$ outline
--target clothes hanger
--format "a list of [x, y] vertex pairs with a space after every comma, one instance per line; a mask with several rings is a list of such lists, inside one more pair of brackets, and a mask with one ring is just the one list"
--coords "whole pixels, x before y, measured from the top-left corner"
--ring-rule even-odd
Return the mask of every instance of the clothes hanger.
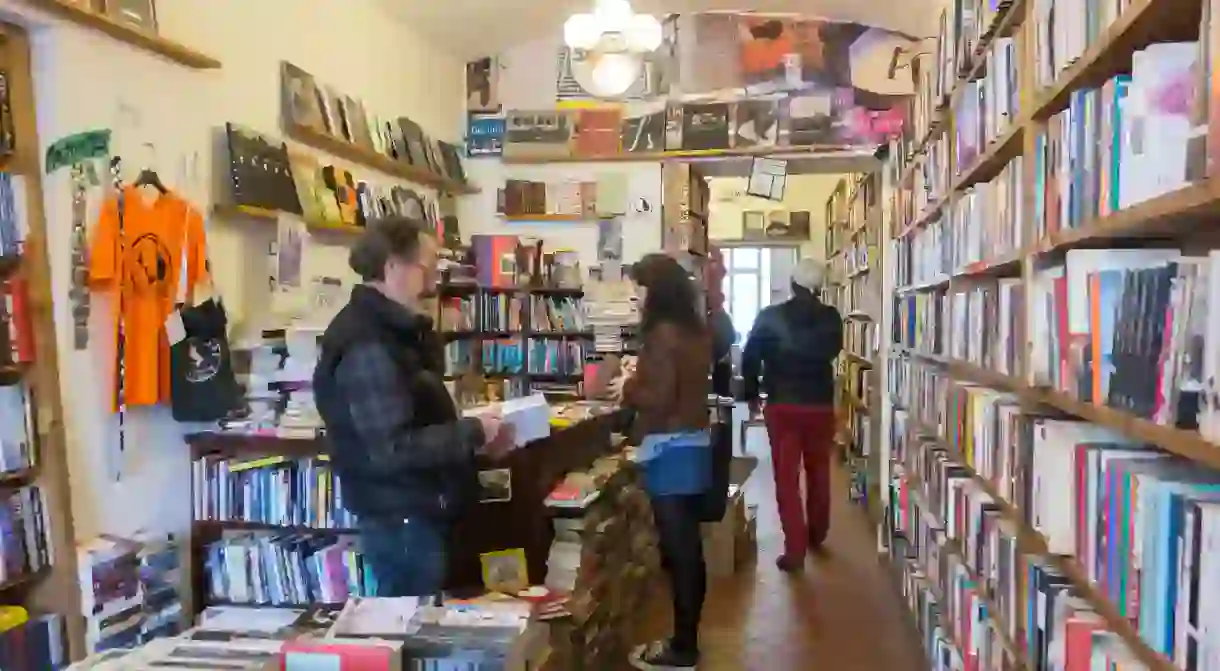
[[[156, 171], [149, 167], [142, 169], [134, 183], [135, 187], [151, 186], [157, 189], [160, 195], [164, 195], [169, 191], [162, 182]], [[150, 150], [155, 160], [156, 150], [155, 145], [146, 141], [145, 146]]]

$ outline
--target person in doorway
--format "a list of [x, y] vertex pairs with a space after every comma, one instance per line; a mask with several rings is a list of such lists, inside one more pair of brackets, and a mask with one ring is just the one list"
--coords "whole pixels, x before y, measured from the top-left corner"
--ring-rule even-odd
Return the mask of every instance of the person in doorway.
[[663, 561], [670, 577], [674, 619], [672, 639], [642, 646], [633, 652], [630, 662], [637, 669], [695, 669], [699, 658], [698, 633], [706, 587], [706, 569], [702, 553], [701, 522], [703, 496], [710, 485], [711, 457], [707, 402], [709, 368], [711, 364], [711, 338], [699, 305], [697, 284], [677, 261], [663, 254], [649, 254], [633, 266], [631, 274], [643, 306], [641, 318], [642, 346], [634, 369], [621, 379], [622, 404], [636, 411], [635, 433], [640, 437], [640, 453], [645, 458], [644, 481], [651, 498]]
[[731, 317], [724, 307], [725, 297], [723, 290], [723, 283], [726, 272], [722, 252], [714, 246], [709, 249], [709, 263], [705, 270], [705, 289], [708, 307], [708, 322], [712, 337], [712, 390], [717, 396], [733, 397], [732, 381], [733, 371], [731, 356], [732, 347], [737, 341], [737, 334]]
[[[835, 423], [833, 361], [842, 349], [843, 327], [839, 312], [819, 299], [825, 268], [822, 262], [806, 258], [798, 263], [792, 275], [792, 299], [761, 310], [745, 343], [742, 359], [744, 395], [753, 416], [757, 416], [762, 391], [767, 395], [764, 416], [771, 448], [778, 510], [785, 539], [784, 552], [776, 562], [783, 571], [801, 570], [807, 551], [821, 552], [828, 533], [830, 518], [830, 465]], [[801, 472], [806, 478], [806, 501], [801, 501]]]
[[373, 570], [379, 596], [427, 596], [441, 593], [444, 584], [448, 530], [461, 506], [477, 496], [477, 454], [500, 459], [512, 446], [511, 432], [495, 411], [472, 418], [460, 418], [443, 381], [443, 370], [432, 346], [432, 321], [421, 309], [421, 300], [435, 290], [438, 241], [420, 223], [405, 219], [392, 219], [371, 223], [350, 252], [349, 265], [364, 281], [353, 288], [348, 304], [337, 314], [321, 338], [321, 352], [313, 380], [317, 405], [330, 439], [332, 464], [343, 485], [344, 505], [357, 516], [364, 556]]

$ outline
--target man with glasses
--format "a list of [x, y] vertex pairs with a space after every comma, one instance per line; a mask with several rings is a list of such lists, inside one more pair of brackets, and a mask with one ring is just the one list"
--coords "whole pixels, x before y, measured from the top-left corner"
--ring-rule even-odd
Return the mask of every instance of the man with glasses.
[[348, 263], [364, 282], [353, 288], [350, 301], [331, 322], [322, 339], [320, 359], [314, 377], [315, 398], [331, 444], [331, 459], [340, 482], [344, 505], [357, 516], [364, 556], [373, 571], [379, 596], [426, 596], [440, 593], [445, 583], [447, 536], [460, 508], [477, 497], [476, 455], [499, 459], [511, 449], [513, 437], [497, 411], [482, 414], [477, 418], [460, 418], [443, 381], [443, 364], [434, 347], [433, 325], [421, 302], [435, 292], [439, 242], [423, 225], [410, 219], [389, 219], [370, 224], [352, 249]]

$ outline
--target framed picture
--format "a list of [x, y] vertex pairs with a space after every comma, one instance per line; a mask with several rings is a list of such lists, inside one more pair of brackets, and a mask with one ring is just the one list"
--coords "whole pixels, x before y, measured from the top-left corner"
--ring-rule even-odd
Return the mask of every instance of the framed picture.
[[511, 469], [498, 469], [482, 470], [478, 472], [479, 492], [479, 503], [507, 502], [512, 500], [512, 492]]
[[313, 76], [285, 60], [282, 64], [282, 103], [283, 115], [288, 122], [320, 131], [329, 132], [323, 108], [323, 100], [320, 96], [317, 84]]
[[498, 112], [501, 106], [498, 97], [498, 76], [499, 68], [497, 60], [489, 56], [466, 64], [467, 112]]
[[120, 23], [151, 33], [157, 33], [157, 24], [155, 6], [155, 0], [104, 0], [104, 12], [111, 18]]
[[528, 573], [525, 552], [521, 547], [513, 549], [482, 553], [480, 559], [483, 580], [485, 589], [513, 595], [529, 587]]

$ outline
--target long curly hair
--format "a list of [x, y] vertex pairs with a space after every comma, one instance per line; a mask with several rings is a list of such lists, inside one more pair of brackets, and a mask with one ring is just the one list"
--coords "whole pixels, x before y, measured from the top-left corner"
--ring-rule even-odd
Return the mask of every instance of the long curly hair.
[[632, 266], [630, 273], [632, 280], [647, 289], [642, 311], [641, 330], [645, 334], [662, 323], [670, 323], [691, 334], [696, 334], [705, 330], [705, 317], [700, 309], [696, 282], [684, 268], [673, 258], [664, 254], [654, 253], [645, 256]]

